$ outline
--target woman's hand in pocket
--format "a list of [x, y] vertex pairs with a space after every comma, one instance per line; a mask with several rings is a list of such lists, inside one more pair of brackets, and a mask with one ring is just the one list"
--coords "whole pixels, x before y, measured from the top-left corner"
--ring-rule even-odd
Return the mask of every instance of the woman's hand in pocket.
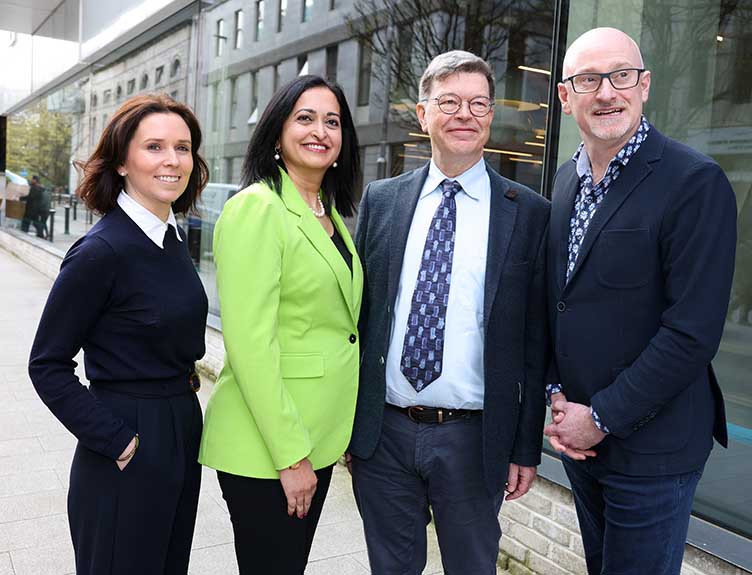
[[134, 436], [116, 461], [116, 463], [121, 472], [123, 471], [133, 458], [138, 447], [138, 435]]

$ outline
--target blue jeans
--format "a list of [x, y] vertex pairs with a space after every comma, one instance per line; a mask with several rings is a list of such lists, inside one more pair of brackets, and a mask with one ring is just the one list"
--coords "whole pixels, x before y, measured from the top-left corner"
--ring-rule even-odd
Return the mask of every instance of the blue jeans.
[[580, 462], [562, 455], [562, 461], [571, 483], [584, 546], [589, 575], [680, 575], [681, 567], [692, 503], [696, 487], [702, 474], [703, 468], [685, 473], [652, 477], [625, 476], [609, 470], [596, 460], [590, 459]]
[[498, 517], [504, 493], [489, 494], [485, 486], [482, 470], [482, 416], [454, 420], [440, 424], [416, 423], [403, 414], [387, 407], [385, 411], [380, 441], [373, 456], [366, 460], [353, 458], [352, 474], [355, 496], [363, 521], [372, 575], [421, 575], [426, 563], [426, 528], [433, 514], [444, 570], [447, 575], [495, 575], [501, 533]]

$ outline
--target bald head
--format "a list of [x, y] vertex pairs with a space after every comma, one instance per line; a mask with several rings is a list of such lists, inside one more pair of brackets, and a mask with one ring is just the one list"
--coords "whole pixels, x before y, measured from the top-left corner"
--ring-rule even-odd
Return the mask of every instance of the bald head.
[[[568, 80], [557, 83], [557, 89], [563, 113], [572, 116], [576, 122], [591, 161], [596, 163], [603, 172], [607, 164], [637, 130], [641, 122], [643, 106], [648, 99], [651, 80], [651, 73], [645, 69], [639, 47], [628, 35], [614, 28], [596, 28], [585, 33], [572, 43], [565, 56], [562, 76]], [[594, 82], [578, 92], [571, 77], [581, 74], [586, 81]], [[627, 77], [620, 73], [632, 70]]]
[[629, 36], [616, 28], [602, 27], [589, 30], [576, 39], [570, 46], [565, 55], [563, 66], [563, 77], [567, 77], [582, 71], [586, 71], [590, 61], [594, 59], [593, 56], [609, 56], [615, 59], [621, 59], [626, 64], [642, 69], [644, 65], [638, 44]]

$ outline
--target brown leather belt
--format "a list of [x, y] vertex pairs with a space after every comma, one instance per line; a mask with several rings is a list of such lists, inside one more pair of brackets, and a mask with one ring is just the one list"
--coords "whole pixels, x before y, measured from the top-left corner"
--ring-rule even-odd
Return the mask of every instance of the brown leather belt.
[[475, 410], [417, 406], [401, 407], [386, 403], [386, 406], [405, 415], [414, 422], [421, 423], [439, 424], [458, 419], [465, 419], [482, 414], [482, 410]]

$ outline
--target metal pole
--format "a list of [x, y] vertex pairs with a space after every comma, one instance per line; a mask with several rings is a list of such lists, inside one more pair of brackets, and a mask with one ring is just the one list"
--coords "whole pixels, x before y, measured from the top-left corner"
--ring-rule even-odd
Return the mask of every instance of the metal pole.
[[55, 213], [55, 209], [50, 208], [49, 213], [49, 220], [50, 220], [48, 232], [48, 240], [53, 243], [54, 237], [54, 233]]
[[394, 27], [391, 22], [387, 28], [386, 50], [385, 61], [385, 82], [384, 97], [385, 99], [382, 114], [381, 139], [380, 143], [379, 156], [377, 160], [377, 179], [383, 179], [387, 177], [387, 166], [388, 162], [387, 157], [388, 143], [387, 143], [390, 106], [392, 71], [391, 73]]
[[73, 206], [73, 220], [76, 221], [77, 219], [77, 206], [78, 202], [75, 198], [71, 200], [71, 202]]
[[6, 185], [5, 170], [0, 171], [0, 199], [2, 202], [2, 207], [0, 210], [0, 227], [5, 227], [5, 219], [7, 202], [6, 191]]
[[64, 207], [65, 211], [64, 230], [64, 235], [70, 235], [70, 206], [66, 206]]
[[558, 79], [562, 77], [564, 54], [565, 56], [570, 0], [564, 0], [556, 3], [554, 15], [554, 34], [552, 40], [551, 71], [549, 88], [546, 127], [545, 144], [542, 180], [542, 194], [550, 200], [552, 192], [553, 179], [558, 167], [558, 154], [560, 130], [561, 112], [557, 87]]
[[6, 190], [6, 179], [5, 175], [6, 165], [6, 152], [7, 140], [6, 136], [7, 124], [7, 117], [3, 115], [0, 115], [0, 201], [2, 202], [2, 206], [0, 209], [0, 227], [4, 227], [5, 221], [7, 203]]

